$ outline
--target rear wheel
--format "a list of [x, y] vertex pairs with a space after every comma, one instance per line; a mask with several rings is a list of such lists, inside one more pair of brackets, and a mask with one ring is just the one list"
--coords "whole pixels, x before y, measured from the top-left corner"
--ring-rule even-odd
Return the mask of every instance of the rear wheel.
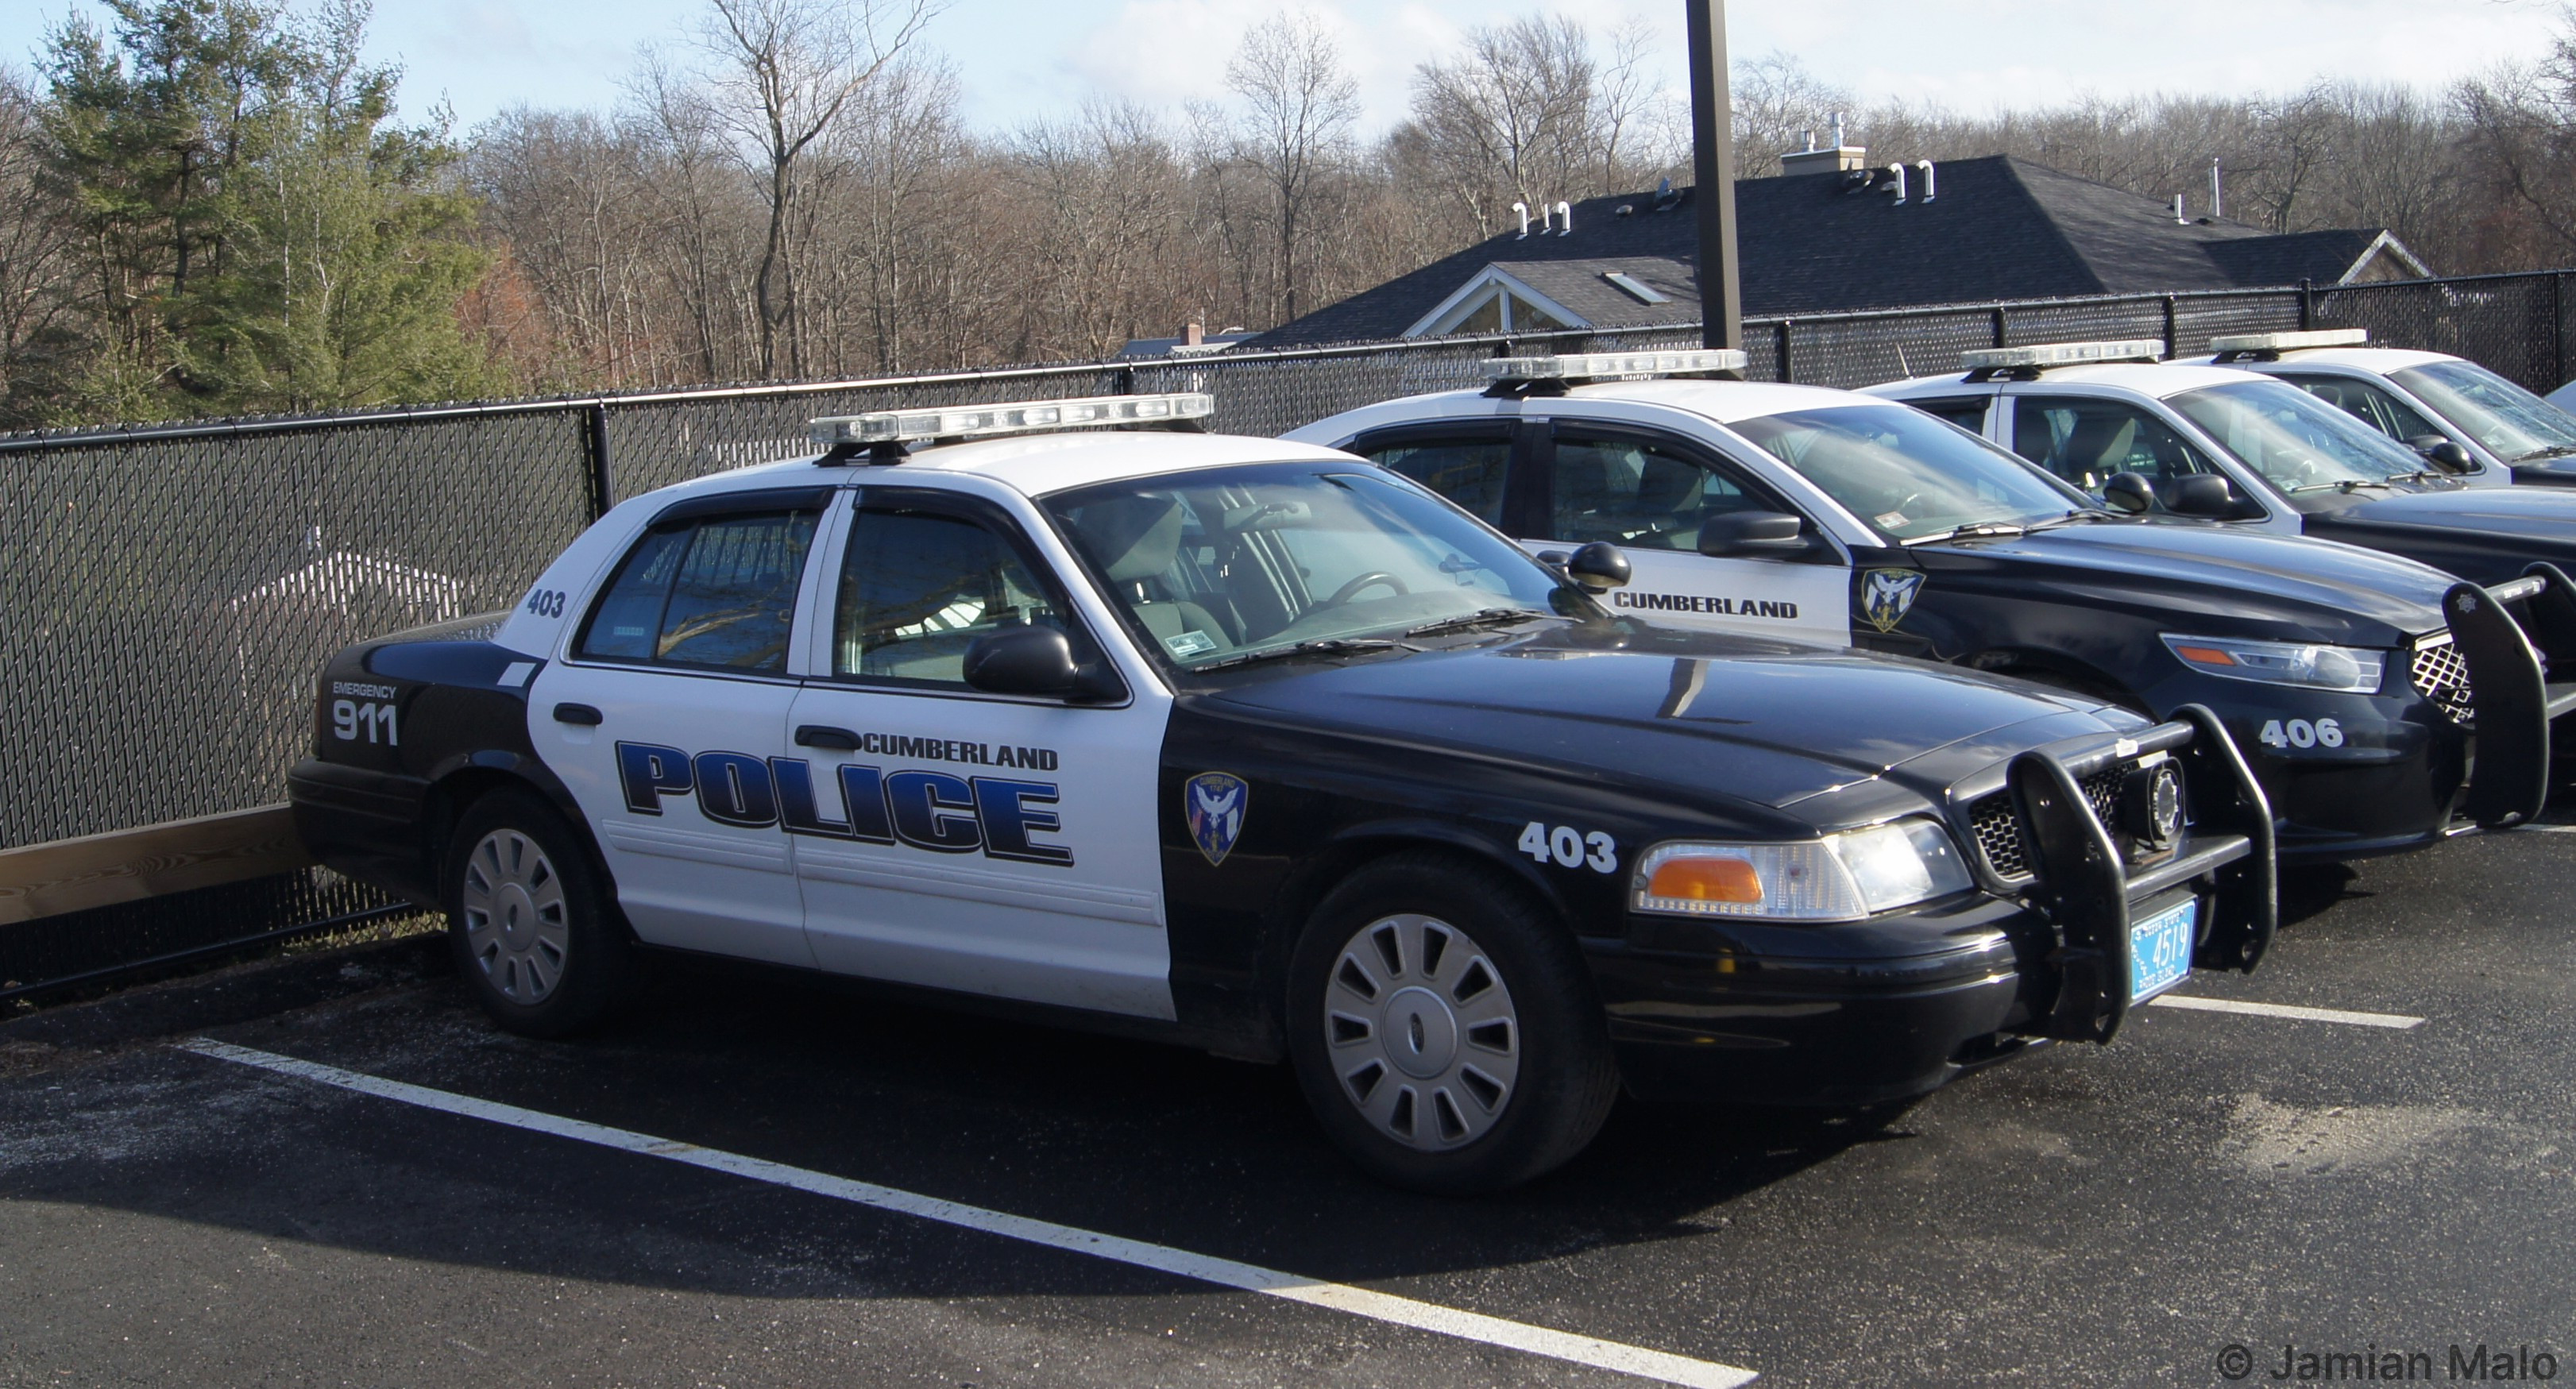
[[1310, 1105], [1337, 1146], [1371, 1174], [1395, 1185], [1451, 1195], [1496, 1190], [1534, 1178], [1579, 1154], [1603, 1124], [1618, 1087], [1602, 1011], [1588, 986], [1589, 971], [1563, 927], [1501, 874], [1432, 855], [1406, 854], [1366, 866], [1325, 900], [1301, 937], [1291, 962], [1289, 1024], [1291, 1055]]
[[460, 970], [488, 1014], [507, 1030], [542, 1038], [566, 1035], [597, 1021], [625, 997], [634, 974], [633, 949], [571, 827], [536, 795], [500, 789], [476, 801], [467, 809], [452, 843], [445, 880], [451, 940]]

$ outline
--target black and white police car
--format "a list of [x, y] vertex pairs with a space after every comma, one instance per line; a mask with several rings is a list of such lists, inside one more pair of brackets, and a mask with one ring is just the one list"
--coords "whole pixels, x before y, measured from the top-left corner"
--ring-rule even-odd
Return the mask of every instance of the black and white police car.
[[321, 675], [313, 756], [291, 776], [297, 827], [325, 864], [448, 910], [462, 972], [504, 1027], [553, 1036], [595, 1020], [619, 997], [639, 945], [814, 969], [1260, 1059], [1291, 1059], [1326, 1130], [1367, 1170], [1424, 1189], [1484, 1190], [1544, 1172], [1589, 1142], [1621, 1082], [1643, 1094], [1854, 1104], [1916, 1094], [2040, 1039], [2108, 1040], [2128, 1008], [2203, 965], [2251, 969], [2274, 924], [2269, 811], [2234, 745], [2205, 710], [2163, 724], [2035, 687], [1895, 658], [1652, 627], [1605, 611], [1584, 585], [1616, 586], [1623, 557], [1599, 545], [1553, 570], [1429, 491], [1341, 452], [1275, 440], [1069, 426], [1203, 418], [1207, 396], [1134, 396], [818, 420], [821, 457], [721, 474], [626, 501], [569, 546], [504, 622], [413, 632], [348, 648]]
[[2482, 365], [2445, 353], [2369, 347], [2366, 328], [2228, 335], [2213, 339], [2211, 355], [2186, 360], [2189, 364], [2227, 366], [2258, 372], [2294, 384], [2424, 455], [2472, 487], [2522, 484], [2576, 486], [2576, 417]]
[[[1966, 372], [1876, 385], [1868, 393], [1911, 404], [1986, 436], [2112, 506], [2224, 521], [2239, 528], [2331, 539], [2405, 556], [2481, 585], [2500, 585], [2524, 577], [2539, 563], [2576, 571], [2576, 489], [2463, 485], [2443, 467], [2297, 387], [2234, 368], [2159, 362], [2165, 343], [2146, 339], [1981, 350], [1962, 354]], [[2544, 648], [2542, 654], [2576, 672], [2576, 652]]]
[[1622, 547], [1635, 579], [1607, 601], [1659, 623], [1849, 644], [2020, 675], [2165, 717], [2193, 704], [2217, 711], [2253, 764], [2277, 817], [2282, 859], [2340, 860], [2432, 844], [2462, 822], [2505, 827], [2536, 816], [2548, 795], [2550, 690], [2517, 617], [2576, 640], [2576, 601], [2537, 578], [2486, 592], [2412, 561], [2342, 545], [2098, 509], [2086, 495], [1998, 447], [1919, 411], [1863, 393], [1677, 376], [1742, 368], [1742, 353], [1704, 351], [1496, 358], [1494, 387], [1381, 402], [1320, 421], [1287, 437], [1354, 451], [1440, 492], [1541, 553], [1601, 541]]

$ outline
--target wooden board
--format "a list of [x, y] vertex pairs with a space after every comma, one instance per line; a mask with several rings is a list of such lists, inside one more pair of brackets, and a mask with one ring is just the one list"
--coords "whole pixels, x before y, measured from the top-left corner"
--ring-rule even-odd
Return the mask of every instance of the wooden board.
[[290, 871], [313, 863], [294, 832], [288, 807], [282, 804], [0, 851], [0, 925]]

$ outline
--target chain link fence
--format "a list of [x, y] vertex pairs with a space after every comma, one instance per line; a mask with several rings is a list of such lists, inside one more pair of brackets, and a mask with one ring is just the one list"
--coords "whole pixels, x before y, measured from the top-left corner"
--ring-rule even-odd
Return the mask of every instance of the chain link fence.
[[[8, 544], [0, 605], [0, 849], [275, 803], [309, 736], [311, 678], [332, 650], [371, 634], [508, 607], [543, 566], [609, 502], [712, 472], [804, 455], [807, 418], [905, 406], [1174, 390], [1212, 392], [1218, 431], [1270, 435], [1380, 399], [1482, 384], [1480, 361], [1504, 350], [1696, 346], [1696, 324], [1650, 331], [1473, 338], [931, 375], [878, 381], [727, 388], [0, 438], [0, 530]], [[2103, 338], [2166, 338], [2177, 356], [2199, 354], [2218, 333], [2362, 325], [2383, 345], [2451, 351], [2543, 392], [2568, 376], [2567, 271], [2357, 286], [2018, 302], [1746, 321], [1751, 377], [1847, 387], [1951, 370], [1967, 348]], [[222, 889], [0, 928], [0, 993], [108, 965], [397, 905], [317, 871], [293, 883]]]

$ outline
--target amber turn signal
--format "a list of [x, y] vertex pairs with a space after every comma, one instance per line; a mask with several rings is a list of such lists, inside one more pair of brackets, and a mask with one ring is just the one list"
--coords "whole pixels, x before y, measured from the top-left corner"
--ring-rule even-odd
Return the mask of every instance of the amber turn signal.
[[1676, 857], [1656, 866], [1646, 891], [1650, 897], [1669, 900], [1759, 903], [1765, 897], [1760, 877], [1752, 863], [1736, 858]]

